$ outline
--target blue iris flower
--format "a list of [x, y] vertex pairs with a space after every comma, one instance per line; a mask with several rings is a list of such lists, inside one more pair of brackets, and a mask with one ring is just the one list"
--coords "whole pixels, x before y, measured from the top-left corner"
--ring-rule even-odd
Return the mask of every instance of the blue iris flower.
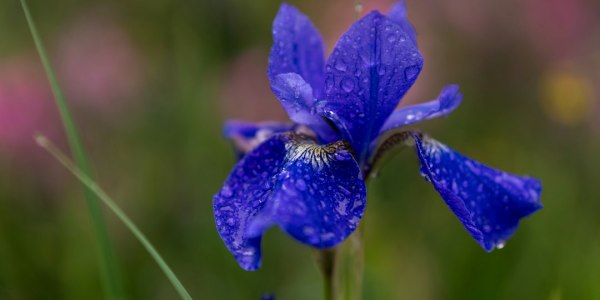
[[395, 110], [400, 100], [413, 84], [422, 69], [423, 59], [417, 47], [415, 32], [407, 18], [405, 5], [402, 0], [386, 15], [374, 11], [357, 21], [341, 37], [325, 63], [321, 37], [308, 18], [290, 5], [282, 4], [273, 24], [274, 43], [270, 55], [268, 73], [272, 90], [294, 123], [253, 123], [230, 121], [225, 125], [225, 135], [233, 140], [240, 159], [213, 200], [216, 224], [220, 236], [243, 269], [256, 270], [261, 264], [261, 238], [264, 231], [274, 224], [300, 242], [320, 249], [334, 247], [347, 238], [357, 227], [364, 213], [366, 201], [365, 179], [388, 150], [400, 145], [414, 146], [421, 164], [421, 173], [433, 186], [474, 239], [487, 251], [502, 247], [516, 229], [521, 218], [528, 216], [542, 207], [540, 202], [541, 184], [534, 178], [515, 175], [491, 168], [464, 156], [424, 134], [399, 129], [407, 125], [448, 114], [460, 104], [462, 97], [456, 85], [449, 85], [432, 101]]

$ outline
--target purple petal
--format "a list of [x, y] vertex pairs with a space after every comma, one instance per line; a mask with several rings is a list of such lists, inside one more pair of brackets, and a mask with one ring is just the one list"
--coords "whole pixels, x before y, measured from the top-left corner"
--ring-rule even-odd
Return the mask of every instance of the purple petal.
[[487, 251], [491, 251], [495, 248], [502, 248], [507, 240], [514, 234], [521, 219], [533, 213], [542, 207], [540, 200], [541, 184], [537, 179], [525, 176], [518, 176], [494, 169], [463, 156], [444, 145], [428, 137], [420, 137], [414, 133], [419, 158], [421, 162], [421, 173], [430, 181], [449, 207], [456, 215], [476, 241]]
[[458, 85], [449, 85], [442, 90], [437, 99], [424, 103], [405, 107], [392, 113], [392, 114], [384, 124], [379, 133], [382, 134], [387, 131], [419, 122], [425, 120], [448, 115], [450, 113], [459, 106], [462, 100], [462, 94], [458, 92]]
[[224, 136], [232, 141], [234, 149], [240, 160], [244, 155], [275, 134], [292, 131], [296, 128], [296, 125], [290, 123], [272, 122], [262, 122], [256, 123], [234, 120], [225, 121], [223, 132]]
[[331, 142], [337, 139], [336, 133], [333, 130], [325, 121], [322, 117], [314, 113], [313, 105], [314, 101], [313, 92], [311, 86], [303, 80], [301, 76], [295, 73], [278, 74], [271, 82], [271, 86], [274, 93], [278, 98], [292, 120], [297, 123], [310, 127], [318, 136], [321, 141], [326, 142]]
[[359, 157], [359, 162], [364, 162], [367, 156], [369, 142], [376, 138], [381, 127], [398, 103], [400, 99], [413, 84], [422, 68], [423, 60], [418, 50], [401, 27], [378, 12], [374, 11], [358, 21], [341, 37], [327, 63], [326, 68], [326, 101], [318, 102], [319, 112], [333, 121], [351, 143]]
[[287, 73], [297, 73], [308, 82], [313, 89], [317, 98], [321, 98], [324, 79], [324, 56], [322, 40], [318, 32], [308, 18], [294, 7], [284, 3], [281, 6], [273, 23], [273, 37], [274, 41], [271, 50], [269, 59], [268, 76], [272, 82], [277, 75]]
[[260, 242], [263, 232], [272, 225], [277, 225], [290, 235], [302, 243], [319, 248], [333, 247], [342, 241], [355, 230], [363, 214], [366, 201], [366, 189], [357, 164], [349, 151], [349, 146], [340, 141], [326, 146], [317, 145], [307, 138], [290, 134], [275, 135], [249, 153], [238, 163], [225, 182], [222, 188], [213, 200], [216, 224], [221, 237], [242, 268], [246, 270], [255, 270], [260, 266], [261, 256]]
[[416, 33], [414, 28], [408, 19], [406, 11], [406, 0], [399, 0], [392, 8], [388, 14], [388, 18], [400, 25], [404, 31], [415, 45], [417, 45]]

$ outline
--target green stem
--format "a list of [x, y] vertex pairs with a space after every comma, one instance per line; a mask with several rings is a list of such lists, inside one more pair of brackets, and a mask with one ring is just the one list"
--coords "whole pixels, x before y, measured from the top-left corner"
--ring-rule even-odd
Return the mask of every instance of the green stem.
[[316, 250], [315, 258], [322, 274], [323, 278], [323, 300], [334, 300], [334, 278], [336, 253], [336, 249], [334, 248], [332, 249]]
[[363, 226], [362, 222], [358, 229], [345, 241], [335, 248], [322, 250], [318, 251], [316, 258], [323, 277], [324, 300], [340, 300], [345, 299], [356, 300], [361, 299], [362, 293], [362, 285], [364, 265], [364, 259]]
[[[55, 99], [71, 150], [78, 165], [89, 177], [91, 173], [91, 169], [86, 157], [84, 149], [79, 137], [75, 123], [69, 111], [68, 106], [38, 32], [26, 2], [26, 0], [20, 0], [24, 13], [36, 47], [44, 68], [52, 90]], [[109, 299], [123, 299], [123, 292], [117, 263], [109, 237], [105, 221], [98, 200], [90, 189], [85, 189], [85, 198], [91, 218], [94, 231], [100, 250], [100, 271], [106, 295]]]
[[44, 136], [38, 135], [36, 138], [36, 142], [51, 154], [66, 168], [84, 184], [92, 192], [102, 201], [106, 204], [111, 211], [116, 215], [138, 240], [152, 257], [163, 272], [170, 281], [182, 299], [189, 300], [193, 299], [182, 284], [158, 252], [134, 223], [106, 193], [102, 188], [98, 186], [96, 182], [80, 169], [64, 154]]

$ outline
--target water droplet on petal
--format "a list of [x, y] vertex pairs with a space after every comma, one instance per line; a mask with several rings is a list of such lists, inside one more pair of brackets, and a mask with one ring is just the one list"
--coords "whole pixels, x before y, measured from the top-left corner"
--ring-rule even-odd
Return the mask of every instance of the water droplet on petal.
[[340, 82], [340, 86], [345, 92], [350, 93], [354, 88], [355, 83], [354, 82], [351, 78], [345, 78]]
[[419, 73], [420, 69], [419, 66], [415, 66], [417, 65], [406, 68], [404, 71], [406, 80], [408, 81], [412, 81]]
[[505, 246], [505, 242], [501, 240], [499, 240], [498, 242], [497, 240], [496, 247], [498, 249], [503, 249]]
[[346, 65], [341, 58], [338, 58], [335, 62], [334, 67], [339, 71], [346, 71], [347, 67]]
[[221, 191], [221, 196], [228, 198], [232, 196], [233, 194], [233, 192], [230, 187], [226, 185], [226, 186], [223, 187]]
[[430, 178], [429, 177], [425, 172], [421, 171], [420, 174], [425, 180], [427, 182], [431, 182]]
[[335, 152], [334, 156], [336, 160], [345, 160], [347, 157], [346, 153], [344, 152]]
[[332, 92], [334, 85], [334, 80], [332, 76], [329, 76], [326, 80], [325, 84], [326, 92], [328, 93]]
[[388, 42], [392, 43], [396, 41], [397, 40], [397, 36], [394, 34], [389, 34], [387, 38]]
[[304, 180], [300, 178], [301, 179], [298, 179], [295, 183], [296, 188], [301, 191], [305, 191], [307, 187], [306, 188], [306, 184]]

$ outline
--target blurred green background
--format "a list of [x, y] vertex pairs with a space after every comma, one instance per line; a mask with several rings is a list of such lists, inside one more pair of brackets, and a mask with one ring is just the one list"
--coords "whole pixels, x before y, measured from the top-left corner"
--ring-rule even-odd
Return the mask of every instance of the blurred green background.
[[[370, 182], [368, 208], [364, 220], [367, 242], [364, 299], [600, 299], [600, 100], [600, 3], [595, 0], [528, 0], [522, 1], [408, 0], [409, 13], [426, 63], [419, 79], [400, 105], [433, 99], [446, 83], [459, 83], [464, 97], [462, 106], [450, 116], [418, 125], [421, 129], [470, 157], [510, 172], [535, 176], [542, 180], [544, 209], [523, 221], [519, 229], [504, 249], [487, 254], [474, 242], [430, 185], [419, 176], [417, 157], [409, 150], [392, 159], [377, 179]], [[254, 121], [287, 119], [275, 98], [271, 95], [265, 72], [271, 40], [271, 23], [280, 1], [203, 0], [195, 1], [114, 1], [30, 0], [30, 7], [78, 122], [99, 182], [149, 237], [196, 299], [258, 299], [263, 293], [273, 293], [280, 299], [318, 299], [321, 295], [321, 278], [309, 249], [274, 229], [265, 234], [263, 268], [255, 273], [241, 270], [218, 236], [212, 216], [211, 200], [235, 162], [229, 143], [221, 137], [221, 123], [229, 118]], [[67, 149], [58, 116], [18, 0], [0, 2], [0, 299], [104, 299], [98, 271], [98, 251], [80, 184], [32, 141], [32, 134], [39, 130]], [[105, 212], [128, 299], [175, 299], [177, 294], [144, 249], [109, 211]], [[289, 1], [309, 15], [321, 32], [329, 50], [353, 20], [353, 0], [337, 1]], [[364, 13], [374, 8], [387, 12], [393, 1], [364, 1]]]

